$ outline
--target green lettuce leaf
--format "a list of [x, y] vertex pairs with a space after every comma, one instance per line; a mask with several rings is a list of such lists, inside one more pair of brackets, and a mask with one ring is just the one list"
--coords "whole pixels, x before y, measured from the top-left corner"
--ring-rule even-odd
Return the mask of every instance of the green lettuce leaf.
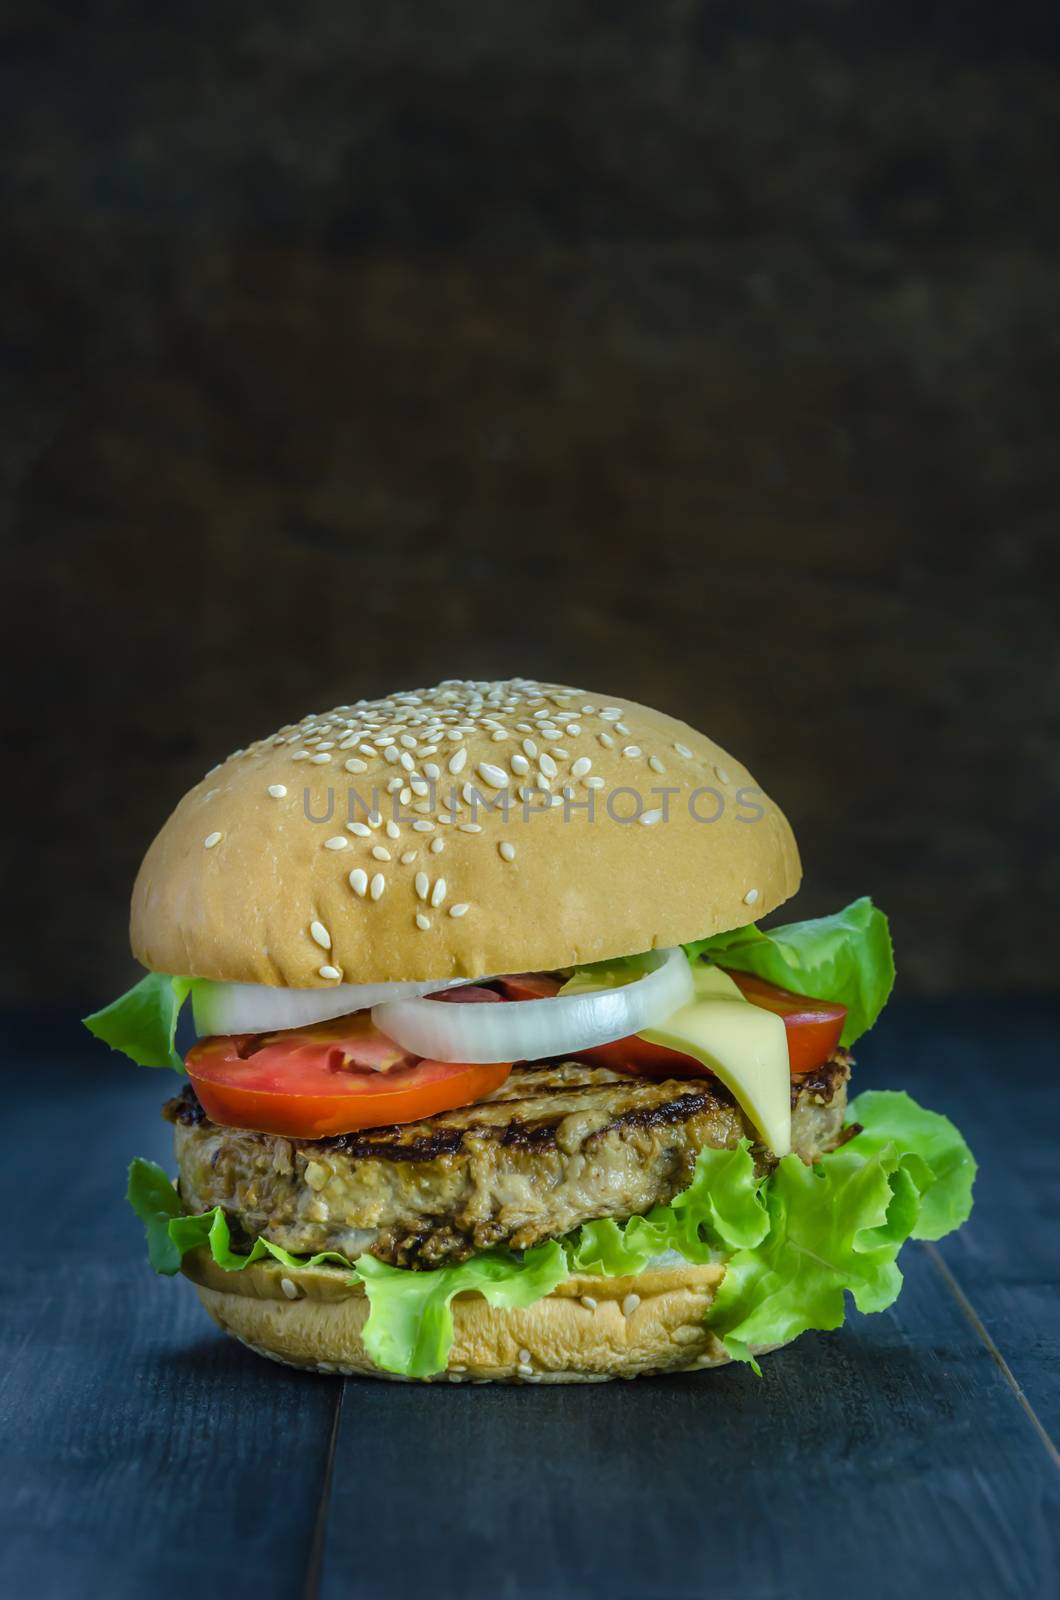
[[848, 1011], [841, 1042], [850, 1045], [874, 1024], [890, 994], [896, 975], [887, 918], [864, 896], [834, 915], [786, 925], [763, 931], [753, 924], [684, 946], [690, 959], [706, 958], [725, 968], [752, 973], [789, 991], [845, 1005]]
[[518, 1255], [504, 1250], [490, 1250], [456, 1266], [419, 1272], [392, 1267], [366, 1254], [355, 1263], [370, 1302], [370, 1313], [363, 1332], [364, 1345], [374, 1362], [383, 1369], [422, 1379], [445, 1369], [453, 1337], [451, 1302], [458, 1293], [478, 1292], [494, 1307], [525, 1307], [550, 1294], [571, 1272], [561, 1243], [553, 1240]]
[[851, 1119], [863, 1124], [861, 1133], [811, 1167], [789, 1154], [767, 1178], [756, 1178], [748, 1141], [731, 1151], [702, 1150], [691, 1185], [668, 1206], [620, 1224], [613, 1221], [588, 1223], [566, 1241], [572, 1270], [617, 1275], [640, 1271], [654, 1254], [673, 1249], [690, 1261], [724, 1260], [726, 1272], [707, 1319], [734, 1358], [755, 1363], [752, 1348], [775, 1345], [811, 1328], [830, 1329], [843, 1324], [846, 1292], [863, 1313], [887, 1308], [899, 1294], [902, 1280], [896, 1257], [907, 1238], [938, 1238], [960, 1225], [969, 1216], [975, 1163], [962, 1137], [946, 1118], [921, 1108], [904, 1093], [870, 1091], [851, 1104]]
[[769, 1224], [765, 1238], [758, 1246], [733, 1253], [707, 1319], [734, 1358], [753, 1361], [752, 1348], [782, 1343], [809, 1329], [837, 1329], [845, 1319], [845, 1292], [851, 1292], [859, 1311], [879, 1311], [896, 1300], [902, 1280], [895, 1258], [918, 1213], [916, 1186], [901, 1169], [898, 1154], [890, 1147], [866, 1162], [841, 1150], [811, 1169], [793, 1154], [782, 1160], [764, 1188]]
[[550, 1293], [574, 1272], [619, 1276], [638, 1273], [655, 1257], [674, 1250], [691, 1262], [723, 1261], [727, 1269], [707, 1319], [733, 1358], [756, 1365], [753, 1350], [779, 1344], [809, 1329], [832, 1329], [843, 1323], [848, 1292], [861, 1312], [880, 1311], [894, 1302], [902, 1284], [897, 1255], [908, 1237], [934, 1239], [960, 1225], [970, 1213], [975, 1163], [959, 1133], [946, 1118], [919, 1107], [905, 1094], [871, 1090], [854, 1101], [850, 1114], [862, 1125], [860, 1133], [810, 1168], [790, 1154], [767, 1177], [757, 1177], [748, 1141], [731, 1150], [702, 1150], [690, 1185], [669, 1204], [622, 1223], [602, 1219], [520, 1254], [497, 1248], [456, 1266], [426, 1272], [395, 1268], [364, 1254], [352, 1262], [336, 1252], [298, 1257], [259, 1237], [246, 1255], [234, 1252], [222, 1209], [186, 1218], [174, 1186], [154, 1162], [132, 1162], [128, 1199], [145, 1225], [151, 1262], [157, 1272], [176, 1273], [186, 1251], [204, 1245], [222, 1268], [235, 1272], [267, 1256], [292, 1269], [332, 1262], [363, 1283], [371, 1306], [363, 1337], [373, 1360], [383, 1369], [409, 1377], [426, 1377], [445, 1369], [452, 1338], [452, 1299], [460, 1293], [479, 1292], [493, 1306], [525, 1306]]
[[127, 1192], [128, 1201], [145, 1226], [150, 1264], [158, 1274], [173, 1275], [178, 1271], [185, 1254], [202, 1245], [208, 1246], [215, 1263], [227, 1271], [239, 1271], [267, 1257], [291, 1269], [333, 1264], [354, 1272], [353, 1262], [339, 1252], [324, 1252], [310, 1256], [293, 1254], [259, 1236], [248, 1253], [242, 1254], [232, 1250], [227, 1218], [220, 1206], [195, 1216], [184, 1215], [179, 1193], [158, 1163], [136, 1158], [130, 1165]]
[[152, 1067], [168, 1067], [183, 1073], [183, 1062], [174, 1045], [178, 1015], [195, 979], [150, 972], [128, 991], [108, 1006], [84, 1018], [84, 1025], [90, 1032], [140, 1065]]
[[571, 1273], [562, 1245], [554, 1240], [520, 1254], [503, 1250], [488, 1251], [456, 1266], [430, 1271], [414, 1271], [391, 1267], [365, 1254], [353, 1262], [337, 1251], [298, 1256], [259, 1236], [246, 1254], [232, 1250], [228, 1222], [220, 1206], [197, 1216], [185, 1216], [177, 1189], [159, 1165], [137, 1157], [130, 1165], [127, 1199], [145, 1227], [150, 1264], [158, 1274], [175, 1275], [186, 1253], [204, 1245], [217, 1265], [227, 1271], [240, 1271], [267, 1257], [292, 1270], [331, 1264], [347, 1269], [350, 1282], [362, 1281], [371, 1307], [363, 1332], [366, 1349], [380, 1368], [409, 1377], [426, 1377], [446, 1369], [453, 1333], [451, 1302], [458, 1293], [479, 1292], [493, 1306], [522, 1307], [546, 1296]]
[[910, 1233], [914, 1239], [937, 1240], [960, 1226], [969, 1217], [977, 1165], [961, 1134], [946, 1117], [919, 1106], [907, 1093], [894, 1091], [864, 1091], [849, 1105], [848, 1120], [862, 1124], [862, 1132], [844, 1148], [864, 1159], [891, 1144], [903, 1154], [903, 1164], [916, 1183], [919, 1194], [919, 1214]]

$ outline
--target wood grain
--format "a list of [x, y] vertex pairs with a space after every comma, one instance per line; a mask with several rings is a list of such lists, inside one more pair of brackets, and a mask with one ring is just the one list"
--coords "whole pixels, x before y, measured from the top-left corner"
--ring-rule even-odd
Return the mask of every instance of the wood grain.
[[145, 1262], [141, 1229], [123, 1199], [127, 1161], [138, 1152], [171, 1165], [171, 1132], [157, 1115], [170, 1075], [114, 1066], [94, 1050], [88, 1056], [71, 1028], [40, 1051], [40, 1033], [5, 1040], [4, 1063], [9, 1070], [29, 1044], [37, 1089], [6, 1108], [3, 1191], [6, 1243], [2, 1289], [0, 1425], [5, 1441], [0, 1468], [3, 1538], [0, 1544], [0, 1591], [45, 1600], [133, 1600], [146, 1594], [177, 1600], [204, 1590], [236, 1599], [300, 1593], [311, 1546], [339, 1389], [326, 1379], [313, 1383], [253, 1356], [212, 1329], [188, 1284], [156, 1279]]

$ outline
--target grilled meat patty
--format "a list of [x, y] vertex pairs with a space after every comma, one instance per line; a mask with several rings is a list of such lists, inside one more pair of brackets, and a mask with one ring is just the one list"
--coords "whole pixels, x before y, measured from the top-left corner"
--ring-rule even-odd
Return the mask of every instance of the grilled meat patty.
[[[497, 1243], [523, 1249], [596, 1218], [624, 1219], [667, 1202], [690, 1184], [697, 1155], [705, 1147], [730, 1148], [755, 1133], [731, 1093], [715, 1079], [657, 1080], [568, 1062], [516, 1067], [499, 1091], [484, 1101], [406, 1125], [384, 1127], [320, 1140], [297, 1140], [216, 1126], [206, 1118], [190, 1086], [165, 1107], [175, 1126], [181, 1195], [192, 1214], [220, 1204], [243, 1248], [258, 1233], [295, 1253], [337, 1250], [352, 1258], [365, 1251], [398, 1266], [430, 1267], [456, 1262]], [[851, 1057], [841, 1049], [818, 1071], [792, 1080], [792, 1147], [808, 1163], [841, 1140]], [[755, 1157], [763, 1171], [775, 1159], [759, 1145]]]

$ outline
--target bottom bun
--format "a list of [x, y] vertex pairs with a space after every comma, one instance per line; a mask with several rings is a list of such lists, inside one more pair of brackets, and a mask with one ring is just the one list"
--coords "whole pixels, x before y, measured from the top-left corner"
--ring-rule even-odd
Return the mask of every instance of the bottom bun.
[[[494, 1309], [477, 1293], [460, 1294], [452, 1303], [454, 1334], [447, 1369], [421, 1381], [478, 1382], [597, 1382], [663, 1372], [696, 1370], [728, 1364], [729, 1355], [703, 1321], [724, 1274], [724, 1266], [683, 1264], [646, 1270], [634, 1277], [577, 1276], [567, 1280], [550, 1295], [525, 1308]], [[349, 1285], [342, 1269], [325, 1267], [292, 1272], [272, 1262], [260, 1262], [238, 1274], [224, 1272], [200, 1249], [185, 1258], [184, 1271], [195, 1282], [201, 1301], [219, 1327], [262, 1356], [299, 1368], [324, 1373], [396, 1379], [373, 1363], [361, 1338], [370, 1307], [361, 1284]]]

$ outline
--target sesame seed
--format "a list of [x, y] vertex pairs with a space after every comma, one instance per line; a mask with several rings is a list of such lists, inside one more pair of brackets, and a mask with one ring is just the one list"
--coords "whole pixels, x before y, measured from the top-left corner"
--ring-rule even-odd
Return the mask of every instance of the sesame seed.
[[287, 794], [287, 789], [285, 785], [281, 784], [268, 785], [268, 794], [274, 798], [284, 798]]
[[384, 759], [389, 763], [395, 763], [399, 761], [400, 757], [400, 753], [395, 745], [388, 745], [384, 750]]
[[759, 897], [759, 892], [757, 888], [751, 888], [743, 897], [743, 903], [749, 906], [755, 904]]
[[416, 875], [414, 881], [414, 889], [417, 896], [421, 901], [426, 901], [429, 889], [429, 879], [427, 874], [421, 870]]
[[368, 764], [364, 760], [357, 758], [350, 758], [344, 762], [344, 768], [352, 774], [362, 773], [368, 770]]
[[289, 1277], [282, 1277], [280, 1281], [282, 1291], [289, 1300], [293, 1300], [299, 1298], [299, 1291], [294, 1282]]
[[586, 788], [597, 789], [605, 787], [605, 779], [600, 776], [591, 776], [585, 780]]
[[446, 880], [440, 876], [436, 881], [430, 897], [430, 902], [433, 908], [437, 908], [441, 906], [445, 900], [447, 887]]
[[371, 831], [366, 823], [355, 821], [346, 824], [350, 832], [359, 837], [370, 837]]
[[688, 747], [681, 743], [675, 743], [673, 747], [677, 754], [686, 759], [692, 759], [692, 752]]
[[630, 734], [630, 728], [623, 722], [620, 721], [615, 723], [616, 731], [626, 736]]
[[554, 759], [548, 753], [543, 752], [539, 759], [540, 769], [544, 776], [550, 779], [555, 778], [558, 773], [558, 768]]
[[531, 1355], [528, 1349], [520, 1349], [518, 1353], [518, 1359], [521, 1364], [528, 1365], [531, 1360]]
[[516, 752], [510, 759], [510, 764], [514, 772], [523, 776], [530, 771], [530, 766], [529, 762], [525, 756]]
[[339, 835], [328, 838], [325, 842], [325, 848], [332, 850], [341, 850], [347, 848], [348, 842], [344, 836]]
[[402, 789], [404, 785], [402, 776], [398, 776], [388, 781], [387, 786], [387, 792], [391, 794]]
[[400, 735], [400, 742], [405, 748], [410, 750], [415, 748], [417, 741], [415, 737], [407, 733]]
[[641, 1299], [639, 1295], [635, 1293], [631, 1293], [626, 1295], [622, 1302], [622, 1311], [624, 1316], [629, 1317], [637, 1308], [641, 1304]]
[[378, 901], [381, 897], [385, 889], [386, 883], [383, 873], [377, 873], [372, 876], [369, 890], [372, 901]]
[[531, 758], [536, 758], [539, 749], [533, 739], [525, 738], [522, 742], [522, 747], [526, 755]]
[[206, 849], [211, 849], [217, 845], [223, 837], [221, 831], [213, 831], [205, 837], [203, 842]]
[[580, 1296], [582, 1305], [588, 1310], [593, 1311], [597, 1308], [598, 1302], [595, 1298], [589, 1295]]
[[386, 832], [389, 838], [396, 841], [400, 836], [400, 829], [397, 823], [393, 819], [389, 819], [386, 824]]
[[341, 973], [339, 969], [330, 964], [324, 964], [318, 970], [318, 975], [327, 980], [338, 981], [341, 977]]
[[534, 1376], [533, 1369], [530, 1365], [520, 1363], [517, 1368], [517, 1373], [521, 1376], [527, 1378]]
[[401, 764], [407, 772], [411, 773], [415, 767], [415, 763], [411, 754], [406, 750], [401, 753], [399, 759]]
[[614, 747], [614, 740], [608, 733], [600, 732], [597, 737], [600, 744], [609, 749]]
[[430, 787], [428, 783], [421, 779], [417, 778], [412, 780], [410, 785], [412, 792], [420, 798], [430, 795]]
[[661, 774], [665, 772], [665, 767], [663, 763], [657, 755], [653, 755], [649, 757], [648, 763], [650, 768], [657, 773]]
[[362, 754], [372, 757], [377, 756], [378, 752], [372, 745], [363, 742], [359, 747]]
[[633, 758], [639, 757], [642, 753], [640, 747], [632, 744], [624, 747], [622, 753], [624, 757]]
[[497, 766], [487, 762], [480, 762], [477, 769], [484, 782], [496, 789], [506, 788], [509, 783], [509, 776], [505, 771]]
[[724, 784], [730, 783], [730, 776], [726, 769], [719, 766], [715, 766], [714, 771], [719, 781]]
[[310, 925], [310, 935], [319, 946], [326, 950], [330, 950], [332, 946], [331, 936], [324, 924], [318, 920], [314, 920]]
[[613, 707], [609, 707], [600, 712], [600, 716], [602, 720], [610, 722], [615, 721], [623, 716], [623, 712], [621, 708]]
[[418, 929], [422, 931], [428, 931], [432, 925], [429, 917], [423, 913], [417, 913], [415, 917], [415, 923]]
[[445, 847], [444, 840], [440, 837], [436, 837], [431, 841], [430, 846], [431, 852], [437, 854], [443, 852]]
[[457, 918], [464, 916], [469, 909], [469, 903], [455, 903], [449, 907], [449, 916]]
[[436, 781], [441, 775], [439, 767], [433, 762], [427, 762], [424, 766], [424, 773], [426, 778], [431, 781]]
[[412, 827], [414, 831], [423, 832], [434, 832], [434, 823], [421, 818], [412, 823]]
[[501, 857], [507, 862], [514, 860], [516, 853], [516, 847], [509, 841], [502, 841], [498, 846], [498, 850]]
[[491, 736], [492, 742], [502, 742], [507, 740], [510, 736], [506, 730], [502, 729], [496, 729]]
[[365, 896], [368, 885], [367, 873], [361, 868], [356, 868], [349, 873], [349, 885], [360, 898]]
[[400, 857], [401, 863], [405, 865], [411, 865], [417, 858], [418, 852], [414, 850], [407, 850]]
[[302, 749], [292, 754], [291, 759], [293, 761], [301, 761], [309, 759], [309, 751]]
[[318, 753], [309, 757], [310, 764], [325, 764], [331, 762], [331, 757], [329, 753]]
[[592, 763], [588, 757], [582, 756], [577, 759], [572, 765], [571, 770], [571, 776], [578, 781], [591, 771]]
[[392, 859], [390, 851], [381, 845], [375, 845], [372, 849], [371, 853], [374, 859], [381, 861], [389, 861]]
[[481, 832], [482, 828], [480, 824], [469, 822], [458, 824], [459, 831], [476, 834]]
[[647, 826], [651, 826], [656, 824], [662, 819], [663, 813], [661, 809], [651, 809], [642, 812], [638, 819], [641, 824]]

